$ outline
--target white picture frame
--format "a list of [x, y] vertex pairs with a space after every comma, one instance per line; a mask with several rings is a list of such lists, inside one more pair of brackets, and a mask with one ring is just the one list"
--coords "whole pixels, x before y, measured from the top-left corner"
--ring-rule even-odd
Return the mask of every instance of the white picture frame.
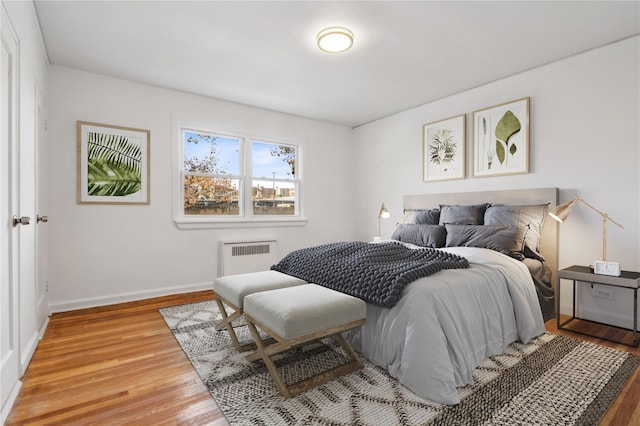
[[150, 134], [149, 130], [80, 121], [77, 121], [77, 203], [82, 204], [150, 204], [150, 152], [149, 148]]

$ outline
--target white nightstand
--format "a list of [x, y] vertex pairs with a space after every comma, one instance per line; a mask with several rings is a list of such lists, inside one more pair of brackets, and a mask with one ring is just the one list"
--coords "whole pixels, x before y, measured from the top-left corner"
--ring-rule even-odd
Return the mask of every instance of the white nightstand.
[[[637, 347], [639, 343], [638, 336], [637, 322], [638, 316], [637, 296], [640, 285], [640, 273], [631, 271], [622, 271], [620, 276], [611, 276], [594, 274], [590, 267], [575, 265], [558, 271], [558, 275], [559, 279], [573, 280], [573, 313], [571, 318], [566, 321], [561, 323], [560, 318], [560, 291], [557, 292], [557, 325], [558, 329], [562, 329], [627, 345], [628, 346]], [[576, 317], [576, 282], [583, 282], [591, 284], [596, 284], [627, 289], [633, 293], [633, 328], [629, 330], [633, 332], [632, 341], [630, 345], [624, 342], [618, 341], [572, 329], [563, 327], [575, 319], [593, 322], [582, 318]], [[615, 327], [607, 324], [603, 324], [611, 327]]]

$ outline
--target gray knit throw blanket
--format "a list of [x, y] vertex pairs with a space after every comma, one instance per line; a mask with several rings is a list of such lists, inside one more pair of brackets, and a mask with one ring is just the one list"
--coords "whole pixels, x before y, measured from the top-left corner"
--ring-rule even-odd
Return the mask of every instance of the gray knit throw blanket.
[[393, 242], [383, 243], [349, 242], [340, 242], [292, 251], [271, 269], [359, 298], [369, 303], [388, 308], [393, 307], [399, 300], [406, 285], [417, 279], [428, 276], [444, 269], [457, 269], [470, 267], [466, 258], [430, 248], [410, 249], [401, 244]]

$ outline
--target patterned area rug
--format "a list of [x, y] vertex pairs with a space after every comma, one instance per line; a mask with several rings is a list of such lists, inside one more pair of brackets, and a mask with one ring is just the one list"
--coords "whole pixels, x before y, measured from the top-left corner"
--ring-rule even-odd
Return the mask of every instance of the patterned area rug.
[[[514, 343], [501, 355], [488, 359], [474, 371], [475, 383], [459, 390], [462, 402], [456, 406], [445, 406], [419, 397], [390, 377], [385, 370], [365, 361], [365, 368], [287, 400], [280, 395], [262, 362], [248, 363], [233, 347], [226, 331], [216, 332], [214, 326], [222, 319], [214, 301], [207, 301], [161, 309], [160, 312], [205, 384], [232, 425], [528, 425], [595, 425], [640, 363], [640, 357], [575, 339], [548, 333], [525, 345]], [[331, 340], [281, 354], [276, 363], [287, 383], [293, 383], [344, 362], [346, 356]], [[240, 341], [251, 341], [250, 335], [245, 326], [236, 330]]]

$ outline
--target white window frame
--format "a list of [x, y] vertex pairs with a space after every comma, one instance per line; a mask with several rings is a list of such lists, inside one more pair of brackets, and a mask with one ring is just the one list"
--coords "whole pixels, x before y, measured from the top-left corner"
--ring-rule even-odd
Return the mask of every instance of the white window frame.
[[[277, 138], [251, 135], [243, 132], [220, 131], [207, 126], [187, 121], [175, 121], [173, 126], [174, 130], [172, 155], [173, 161], [173, 221], [179, 229], [189, 229], [270, 227], [281, 226], [305, 226], [308, 220], [303, 216], [302, 165], [301, 145], [288, 142], [283, 142]], [[189, 215], [184, 215], [184, 151], [183, 130], [199, 131], [211, 134], [236, 138], [240, 140], [240, 176], [227, 176], [239, 179], [240, 183], [239, 192], [239, 216]], [[253, 181], [252, 153], [251, 146], [253, 141], [279, 145], [292, 146], [296, 148], [296, 175], [293, 181], [296, 193], [296, 210], [294, 215], [253, 215], [252, 185]], [[293, 180], [281, 180], [286, 183]]]

